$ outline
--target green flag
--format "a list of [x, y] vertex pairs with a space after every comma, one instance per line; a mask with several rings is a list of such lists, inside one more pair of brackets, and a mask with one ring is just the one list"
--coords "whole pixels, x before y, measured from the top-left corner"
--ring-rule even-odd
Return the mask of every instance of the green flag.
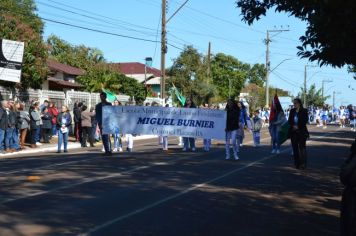
[[178, 90], [173, 84], [173, 87], [175, 94], [176, 95], [178, 100], [179, 100], [183, 107], [185, 105], [186, 99]]
[[290, 126], [288, 121], [286, 121], [286, 122], [282, 124], [279, 132], [279, 140], [278, 140], [280, 145], [284, 143], [289, 137], [289, 132]]
[[106, 93], [107, 97], [107, 101], [110, 102], [114, 102], [117, 98], [116, 99], [116, 94], [108, 90], [104, 89], [101, 90]]

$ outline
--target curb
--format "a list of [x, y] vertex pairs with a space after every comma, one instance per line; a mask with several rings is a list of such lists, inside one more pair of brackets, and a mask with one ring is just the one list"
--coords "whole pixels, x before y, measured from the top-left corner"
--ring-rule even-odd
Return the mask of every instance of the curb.
[[[26, 154], [39, 153], [48, 152], [57, 151], [57, 145], [50, 145], [52, 146], [45, 147], [41, 147], [30, 149], [29, 147], [28, 149], [17, 152], [10, 153], [4, 154], [0, 154], [0, 157], [8, 157], [17, 156], [22, 154]], [[73, 149], [82, 147], [81, 146], [81, 144], [79, 143], [68, 143], [68, 149]]]

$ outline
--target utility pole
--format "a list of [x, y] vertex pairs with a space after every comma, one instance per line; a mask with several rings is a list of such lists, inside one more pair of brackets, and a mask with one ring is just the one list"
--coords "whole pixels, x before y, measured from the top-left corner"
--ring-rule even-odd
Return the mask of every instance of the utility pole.
[[160, 85], [161, 89], [160, 90], [161, 94], [160, 95], [161, 99], [164, 99], [165, 97], [165, 79], [166, 81], [165, 74], [165, 57], [167, 52], [166, 37], [166, 0], [162, 0], [162, 20], [161, 27], [162, 25], [161, 32], [161, 74], [161, 78]]
[[305, 65], [304, 76], [304, 83], [303, 98], [303, 105], [305, 109], [307, 106], [306, 96], [307, 90], [307, 80], [306, 82], [307, 78], [307, 65]]
[[269, 32], [267, 29], [266, 45], [267, 49], [266, 47], [266, 79], [266, 107], [269, 107], [269, 75], [270, 67], [269, 50], [269, 46], [271, 41], [270, 40], [269, 36]]
[[211, 72], [211, 42], [209, 42], [208, 47], [207, 62], [207, 83], [210, 84], [211, 80], [210, 82], [211, 78], [210, 76]]
[[186, 0], [167, 20], [166, 19], [167, 4], [168, 0], [162, 0], [162, 13], [161, 42], [161, 79], [160, 84], [161, 88], [160, 90], [161, 94], [161, 98], [164, 99], [165, 97], [165, 82], [166, 78], [165, 71], [165, 59], [167, 51], [167, 47], [166, 30], [166, 26], [169, 21], [186, 5], [189, 0]]
[[270, 106], [269, 105], [269, 82], [270, 64], [270, 53], [269, 48], [271, 40], [270, 38], [271, 38], [269, 33], [274, 32], [281, 33], [279, 32], [289, 31], [289, 29], [275, 29], [271, 30], [267, 30], [267, 34], [265, 42], [266, 44], [266, 79], [265, 77], [266, 83], [266, 107]]
[[303, 106], [306, 107], [307, 107], [307, 95], [306, 97], [307, 89], [307, 68], [310, 67], [317, 67], [313, 65], [305, 65], [304, 72], [304, 84], [303, 99]]

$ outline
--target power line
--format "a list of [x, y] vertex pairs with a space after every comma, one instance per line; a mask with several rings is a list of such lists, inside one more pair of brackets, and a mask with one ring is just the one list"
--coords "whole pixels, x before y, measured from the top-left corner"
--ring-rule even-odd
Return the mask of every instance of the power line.
[[[87, 18], [95, 20], [100, 22], [104, 22], [109, 24], [118, 26], [133, 31], [138, 31], [138, 30], [126, 27], [128, 25], [135, 27], [144, 29], [155, 32], [155, 29], [150, 28], [133, 24], [125, 21], [112, 18], [97, 14], [93, 12], [88, 11], [78, 8], [51, 0], [47, 0], [56, 4], [67, 7], [71, 9], [75, 9], [79, 11], [85, 12], [91, 14], [91, 15], [89, 15], [70, 10], [60, 7], [45, 3], [42, 2], [37, 0], [37, 2], [41, 5], [42, 5], [62, 11], [81, 16]], [[116, 24], [114, 23], [119, 21], [121, 25], [122, 24], [127, 25], [125, 26]], [[100, 18], [96, 17], [92, 16], [92, 15], [96, 15], [102, 17]], [[110, 19], [111, 21], [104, 20], [101, 18]], [[116, 21], [115, 22], [111, 22], [114, 21]]]

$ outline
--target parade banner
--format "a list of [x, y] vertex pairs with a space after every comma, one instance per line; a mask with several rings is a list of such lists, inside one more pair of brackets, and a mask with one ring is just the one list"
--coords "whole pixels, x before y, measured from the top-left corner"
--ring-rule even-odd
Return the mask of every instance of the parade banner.
[[23, 58], [24, 50], [24, 42], [20, 42], [9, 40], [4, 39], [0, 39], [0, 80], [15, 82], [19, 83], [21, 78], [21, 74]]
[[226, 112], [221, 110], [189, 108], [152, 107], [142, 106], [103, 106], [103, 134], [112, 134], [118, 132], [125, 134], [156, 135], [169, 136], [176, 136], [200, 138], [219, 139], [225, 140]]

